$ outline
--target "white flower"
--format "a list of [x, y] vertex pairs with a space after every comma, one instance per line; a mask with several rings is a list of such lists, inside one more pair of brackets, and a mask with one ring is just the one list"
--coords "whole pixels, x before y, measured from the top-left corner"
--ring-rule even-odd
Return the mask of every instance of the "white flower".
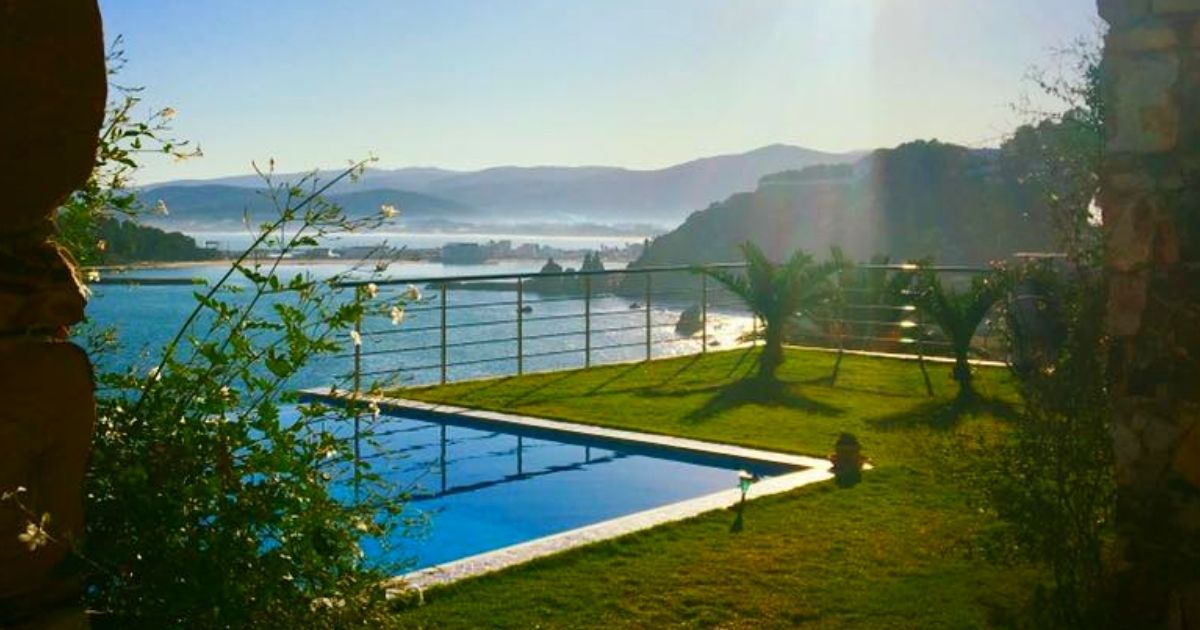
[[378, 419], [381, 413], [381, 409], [377, 402], [372, 401], [367, 408], [370, 413], [374, 419]]
[[86, 272], [86, 281], [94, 283], [100, 281], [100, 274], [98, 270], [91, 269]]
[[415, 285], [409, 284], [405, 292], [404, 297], [410, 301], [420, 301], [422, 296], [420, 291]]
[[34, 551], [40, 547], [47, 545], [50, 539], [48, 532], [44, 529], [43, 525], [47, 519], [44, 515], [42, 519], [42, 524], [28, 523], [24, 532], [18, 535], [18, 540], [26, 545], [29, 551]]
[[349, 334], [354, 346], [358, 347], [362, 345], [362, 338], [360, 333], [355, 330], [351, 330]]
[[404, 321], [405, 313], [404, 309], [398, 306], [393, 306], [390, 311], [391, 321], [393, 325], [400, 325]]
[[385, 218], [389, 219], [393, 218], [397, 216], [399, 212], [395, 206], [391, 204], [382, 204], [380, 210], [380, 214]]
[[96, 243], [96, 247], [97, 251], [104, 252], [107, 248], [107, 242], [103, 239], [99, 239]]
[[378, 294], [379, 290], [378, 286], [374, 283], [368, 283], [365, 288], [365, 292], [369, 300], [370, 299], [374, 299]]
[[169, 210], [164, 200], [159, 199], [153, 210], [154, 214], [165, 216], [169, 214]]

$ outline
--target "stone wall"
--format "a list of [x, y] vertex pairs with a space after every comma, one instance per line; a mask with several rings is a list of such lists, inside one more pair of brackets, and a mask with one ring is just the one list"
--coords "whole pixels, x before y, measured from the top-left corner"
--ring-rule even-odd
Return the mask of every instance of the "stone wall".
[[1101, 202], [1107, 240], [1110, 301], [1108, 316], [1113, 339], [1112, 370], [1113, 434], [1118, 481], [1118, 596], [1125, 627], [1200, 628], [1200, 266], [1200, 0], [1098, 0], [1101, 15], [1110, 25], [1104, 54], [1107, 151], [1102, 177]]
[[[94, 0], [0, 0], [0, 177], [0, 450], [0, 493], [24, 489], [15, 501], [0, 502], [0, 627], [79, 627], [87, 623], [76, 607], [78, 584], [62, 566], [71, 542], [83, 529], [81, 488], [95, 417], [91, 366], [84, 352], [64, 339], [70, 326], [81, 320], [86, 298], [71, 260], [53, 243], [53, 214], [67, 195], [85, 182], [95, 162], [98, 132], [103, 119], [106, 91], [104, 48], [99, 12]], [[35, 548], [17, 536], [42, 513], [51, 515], [46, 529], [55, 539]]]

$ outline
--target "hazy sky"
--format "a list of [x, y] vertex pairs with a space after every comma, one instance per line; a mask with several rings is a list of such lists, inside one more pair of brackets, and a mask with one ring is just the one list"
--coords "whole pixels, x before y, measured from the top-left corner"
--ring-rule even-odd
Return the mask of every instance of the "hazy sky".
[[1031, 89], [1025, 77], [1031, 66], [1053, 63], [1053, 50], [1099, 29], [1094, 0], [286, 0], [101, 0], [108, 38], [123, 34], [129, 63], [119, 82], [144, 86], [147, 104], [177, 108], [176, 132], [201, 144], [206, 157], [180, 164], [162, 160], [146, 167], [140, 182], [249, 172], [249, 161], [274, 157], [286, 171], [340, 165], [348, 159], [375, 154], [381, 167], [428, 166], [468, 169], [507, 164], [596, 164], [654, 168], [702, 156], [743, 151], [778, 141], [826, 150], [866, 149], [931, 137], [978, 146], [994, 144], [1021, 119], [1011, 106]]

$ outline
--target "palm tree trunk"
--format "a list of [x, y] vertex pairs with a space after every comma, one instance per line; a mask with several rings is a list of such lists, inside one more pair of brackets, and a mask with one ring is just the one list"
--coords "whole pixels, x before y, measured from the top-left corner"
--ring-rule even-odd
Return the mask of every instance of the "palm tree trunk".
[[836, 385], [840, 370], [840, 366], [844, 355], [844, 348], [839, 345], [835, 362], [832, 374], [830, 378], [830, 386]]
[[973, 387], [973, 377], [968, 357], [966, 353], [956, 353], [953, 375], [955, 380], [959, 384], [958, 400], [967, 400], [973, 398], [975, 393]]
[[764, 323], [766, 329], [764, 335], [765, 343], [759, 360], [760, 364], [759, 377], [765, 381], [772, 382], [777, 379], [776, 375], [777, 369], [783, 362], [783, 333], [781, 324], [768, 321]]
[[1194, 2], [1147, 2], [1135, 0], [1098, 1], [1102, 17], [1111, 24], [1104, 56], [1107, 145], [1101, 180], [1109, 295], [1108, 324], [1113, 340], [1110, 367], [1113, 441], [1118, 494], [1116, 510], [1117, 550], [1121, 557], [1117, 579], [1117, 605], [1123, 627], [1168, 628], [1200, 628], [1200, 467], [1200, 212], [1196, 198], [1200, 181], [1200, 82], [1199, 41], [1187, 34], [1200, 32], [1200, 5]]

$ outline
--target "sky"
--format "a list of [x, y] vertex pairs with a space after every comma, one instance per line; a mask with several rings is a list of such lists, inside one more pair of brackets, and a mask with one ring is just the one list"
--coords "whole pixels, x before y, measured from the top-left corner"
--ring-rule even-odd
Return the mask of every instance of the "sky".
[[861, 150], [932, 138], [974, 146], [993, 146], [1028, 116], [1013, 107], [1035, 91], [1027, 78], [1031, 68], [1055, 66], [1057, 49], [1100, 31], [1094, 0], [290, 0], [283, 2], [232, 0], [100, 0], [107, 38], [123, 37], [127, 63], [117, 82], [142, 88], [145, 108], [173, 107], [175, 135], [200, 144], [205, 157], [186, 161], [147, 159], [138, 183], [248, 173], [251, 161], [275, 158], [282, 171], [341, 166], [349, 160], [377, 156], [379, 167], [433, 166], [465, 170], [504, 165], [605, 165], [654, 169], [704, 156], [737, 153], [777, 142], [830, 151]]

